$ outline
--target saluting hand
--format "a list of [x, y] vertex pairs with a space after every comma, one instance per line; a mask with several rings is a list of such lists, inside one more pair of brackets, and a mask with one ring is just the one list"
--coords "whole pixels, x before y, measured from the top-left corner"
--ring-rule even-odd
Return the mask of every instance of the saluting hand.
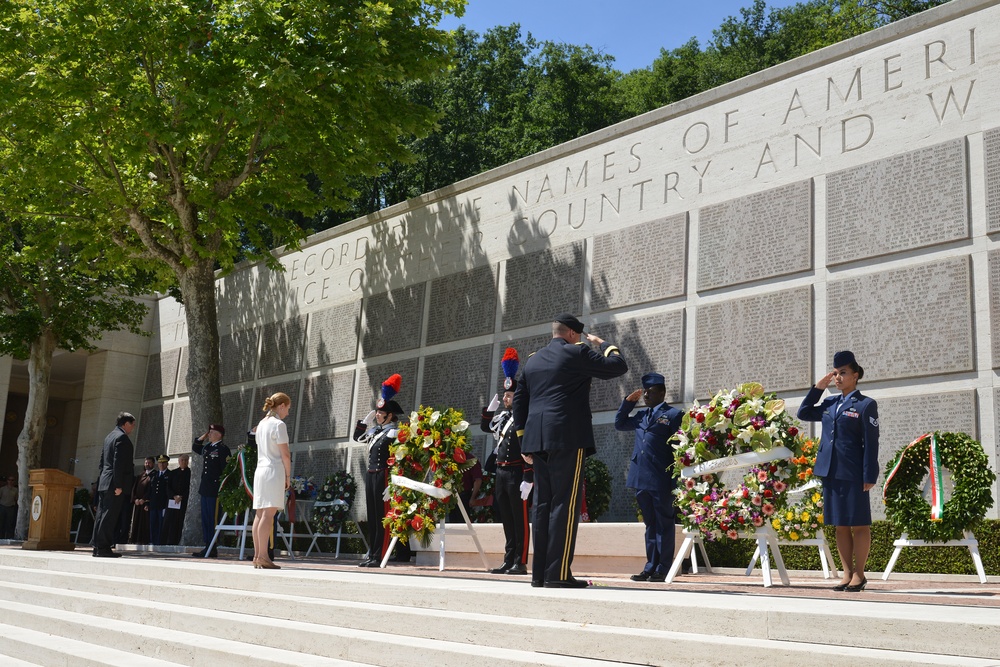
[[815, 383], [816, 388], [823, 390], [827, 389], [833, 380], [834, 374], [835, 376], [835, 371], [832, 371]]
[[643, 389], [637, 389], [628, 395], [625, 400], [631, 402], [637, 402], [642, 395]]
[[589, 342], [596, 345], [602, 345], [605, 341], [599, 337], [590, 333], [585, 334], [588, 341]]

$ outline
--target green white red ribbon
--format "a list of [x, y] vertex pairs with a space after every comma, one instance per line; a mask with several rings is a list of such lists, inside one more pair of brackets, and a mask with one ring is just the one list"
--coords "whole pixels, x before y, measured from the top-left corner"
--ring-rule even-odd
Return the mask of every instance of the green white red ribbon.
[[252, 485], [252, 481], [248, 480], [246, 472], [245, 457], [245, 449], [239, 449], [237, 456], [237, 462], [240, 475], [240, 480], [241, 484], [249, 498], [253, 499], [254, 495]]
[[942, 521], [944, 501], [943, 481], [941, 459], [936, 437], [933, 433], [925, 433], [917, 438], [905, 447], [887, 477], [883, 487], [883, 501], [886, 497], [889, 485], [902, 465], [904, 457], [909, 450], [926, 438], [930, 437], [929, 458], [929, 478], [931, 489], [931, 521]]

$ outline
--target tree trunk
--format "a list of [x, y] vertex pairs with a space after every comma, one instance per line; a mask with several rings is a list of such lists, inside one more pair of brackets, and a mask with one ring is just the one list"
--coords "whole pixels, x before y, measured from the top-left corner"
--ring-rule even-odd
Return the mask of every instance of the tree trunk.
[[18, 450], [18, 482], [19, 486], [17, 522], [15, 532], [18, 539], [26, 539], [28, 531], [30, 503], [29, 476], [29, 469], [40, 467], [41, 447], [45, 432], [52, 360], [56, 345], [55, 337], [51, 331], [46, 329], [39, 338], [31, 344], [28, 363], [29, 385], [28, 400], [23, 429], [17, 438]]
[[[192, 433], [196, 436], [201, 435], [210, 423], [223, 423], [220, 382], [219, 341], [214, 273], [212, 261], [206, 261], [189, 268], [179, 277], [184, 303], [188, 335], [188, 359], [187, 382], [191, 409]], [[201, 457], [192, 457], [192, 490], [182, 538], [182, 544], [201, 543], [200, 497], [197, 493], [202, 467]]]

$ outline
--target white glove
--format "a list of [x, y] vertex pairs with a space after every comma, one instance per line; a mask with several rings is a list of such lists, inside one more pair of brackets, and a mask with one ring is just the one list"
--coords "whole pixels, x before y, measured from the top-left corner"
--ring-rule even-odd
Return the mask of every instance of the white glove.
[[532, 490], [533, 484], [528, 482], [522, 481], [519, 486], [521, 499], [526, 501]]
[[372, 409], [368, 414], [362, 421], [364, 422], [369, 429], [375, 426], [375, 417], [376, 411]]
[[500, 406], [500, 402], [496, 393], [486, 410], [489, 412], [496, 412], [497, 408]]

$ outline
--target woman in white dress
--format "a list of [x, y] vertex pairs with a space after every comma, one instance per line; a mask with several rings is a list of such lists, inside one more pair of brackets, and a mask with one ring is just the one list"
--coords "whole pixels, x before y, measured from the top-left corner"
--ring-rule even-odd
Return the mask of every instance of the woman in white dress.
[[268, 556], [268, 546], [275, 514], [284, 507], [286, 491], [290, 484], [291, 463], [286, 425], [282, 420], [286, 418], [290, 410], [291, 402], [288, 395], [279, 391], [266, 399], [263, 408], [266, 415], [256, 427], [255, 435], [258, 457], [253, 488], [253, 506], [255, 513], [252, 531], [254, 546], [254, 568], [281, 569]]

